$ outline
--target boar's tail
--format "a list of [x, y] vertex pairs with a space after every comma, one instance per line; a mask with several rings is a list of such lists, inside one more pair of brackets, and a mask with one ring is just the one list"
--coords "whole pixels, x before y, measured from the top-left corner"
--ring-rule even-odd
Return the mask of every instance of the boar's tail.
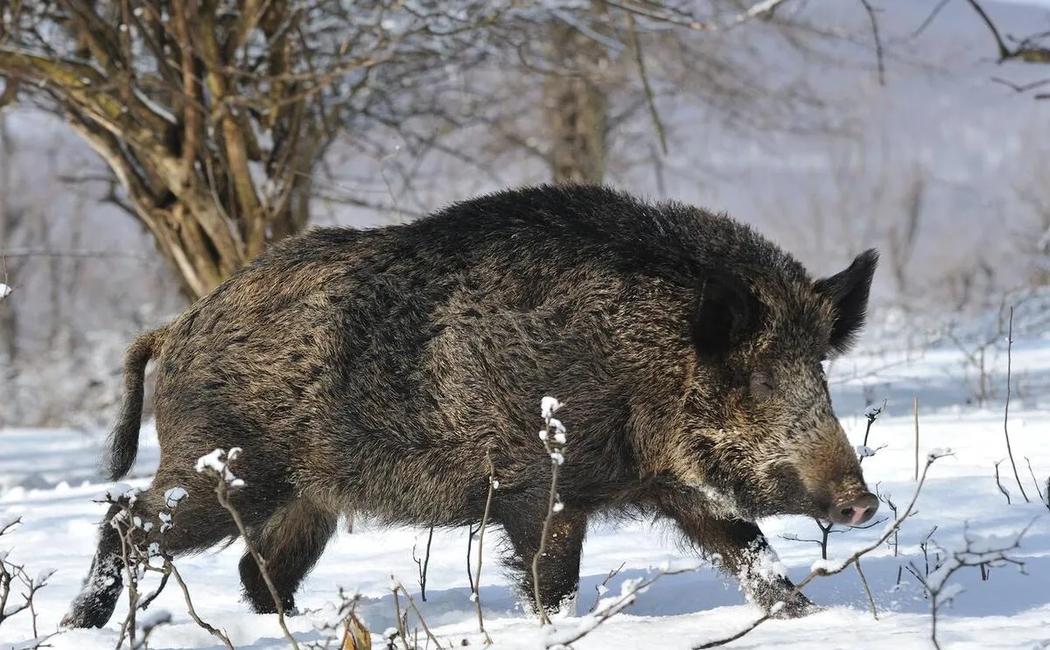
[[164, 340], [167, 332], [166, 328], [161, 328], [144, 333], [136, 338], [126, 353], [123, 372], [124, 380], [124, 395], [119, 417], [110, 436], [110, 456], [108, 460], [108, 472], [110, 480], [119, 480], [129, 472], [137, 454], [139, 433], [144, 394], [144, 381], [145, 367], [150, 359], [155, 356]]

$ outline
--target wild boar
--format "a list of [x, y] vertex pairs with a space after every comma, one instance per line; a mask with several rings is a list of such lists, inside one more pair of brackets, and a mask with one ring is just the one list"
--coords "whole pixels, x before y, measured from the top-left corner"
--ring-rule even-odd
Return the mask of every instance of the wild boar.
[[[647, 203], [609, 189], [589, 186], [544, 187], [498, 193], [460, 203], [410, 224], [367, 230], [319, 228], [274, 246], [166, 326], [138, 337], [125, 359], [126, 402], [112, 436], [110, 473], [114, 481], [128, 472], [136, 455], [145, 365], [156, 363], [155, 408], [161, 455], [155, 478], [132, 507], [143, 520], [155, 521], [172, 486], [188, 491], [170, 531], [142, 533], [174, 555], [212, 547], [238, 535], [230, 516], [215, 500], [213, 479], [194, 471], [195, 460], [217, 448], [242, 447], [235, 471], [247, 484], [233, 496], [253, 543], [265, 558], [284, 607], [293, 608], [296, 588], [323, 552], [341, 514], [364, 513], [386, 523], [446, 527], [478, 524], [485, 506], [491, 457], [500, 485], [491, 504], [491, 521], [504, 528], [524, 593], [532, 594], [530, 564], [540, 542], [552, 467], [537, 435], [541, 397], [557, 396], [571, 434], [558, 488], [563, 504], [539, 570], [542, 606], [553, 612], [575, 591], [587, 521], [595, 515], [631, 511], [670, 517], [693, 545], [740, 579], [750, 599], [765, 608], [785, 600], [784, 615], [803, 615], [811, 603], [768, 563], [774, 557], [755, 520], [789, 512], [853, 525], [868, 521], [879, 505], [865, 484], [857, 458], [833, 412], [822, 362], [847, 350], [863, 323], [877, 254], [869, 249], [838, 274], [815, 282], [795, 259], [750, 229], [726, 217], [676, 203]], [[110, 618], [121, 589], [120, 540], [113, 527], [104, 522], [91, 573], [65, 621], [72, 626], [102, 626]], [[245, 597], [258, 612], [276, 609], [254, 561], [247, 555], [239, 564]]]

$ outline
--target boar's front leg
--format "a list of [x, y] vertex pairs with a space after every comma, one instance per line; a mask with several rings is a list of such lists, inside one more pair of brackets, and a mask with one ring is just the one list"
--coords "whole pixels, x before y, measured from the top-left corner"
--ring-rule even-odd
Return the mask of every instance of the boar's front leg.
[[812, 612], [815, 607], [811, 601], [797, 589], [786, 574], [775, 553], [756, 524], [745, 520], [720, 518], [704, 512], [691, 510], [674, 510], [670, 514], [693, 543], [697, 544], [707, 557], [719, 556], [718, 563], [722, 570], [736, 577], [740, 582], [748, 599], [768, 611], [778, 602], [785, 603], [778, 615], [788, 617], [800, 617]]
[[[575, 615], [575, 599], [579, 581], [580, 558], [587, 524], [587, 515], [567, 508], [554, 514], [550, 527], [550, 535], [539, 563], [539, 594], [543, 609], [548, 615], [557, 614]], [[533, 583], [532, 562], [538, 550], [546, 512], [533, 507], [515, 508], [505, 505], [497, 515], [515, 552], [509, 561], [510, 568], [520, 576], [519, 586], [524, 601], [535, 611], [535, 601]]]

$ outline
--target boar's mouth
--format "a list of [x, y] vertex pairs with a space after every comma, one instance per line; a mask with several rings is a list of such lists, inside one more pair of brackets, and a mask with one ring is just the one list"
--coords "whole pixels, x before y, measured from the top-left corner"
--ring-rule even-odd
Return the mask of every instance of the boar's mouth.
[[[820, 518], [824, 517], [828, 509], [820, 504], [826, 499], [814, 494], [807, 488], [799, 470], [793, 463], [785, 460], [777, 462], [770, 467], [769, 476], [771, 497], [770, 502], [779, 504], [782, 511], [772, 514], [789, 514], [809, 516]], [[830, 499], [827, 506], [830, 507]]]

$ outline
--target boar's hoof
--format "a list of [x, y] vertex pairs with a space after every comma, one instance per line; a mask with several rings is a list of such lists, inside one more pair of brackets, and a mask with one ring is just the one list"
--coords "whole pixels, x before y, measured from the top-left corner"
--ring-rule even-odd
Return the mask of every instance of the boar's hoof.
[[819, 612], [822, 608], [815, 604], [802, 594], [799, 594], [787, 600], [786, 600], [776, 613], [774, 618], [783, 619], [791, 619], [804, 617]]
[[73, 603], [70, 610], [61, 620], [60, 628], [101, 628], [109, 621], [115, 608], [117, 598], [111, 600], [99, 598], [93, 594], [81, 594]]

